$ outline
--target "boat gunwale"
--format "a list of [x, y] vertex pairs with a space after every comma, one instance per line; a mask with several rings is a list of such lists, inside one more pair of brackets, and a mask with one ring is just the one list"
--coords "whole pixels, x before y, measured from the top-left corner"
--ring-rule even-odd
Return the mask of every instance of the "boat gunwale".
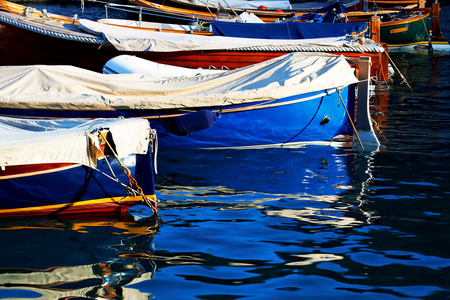
[[381, 28], [386, 27], [394, 26], [412, 23], [419, 22], [419, 21], [430, 17], [430, 12], [427, 12], [427, 13], [423, 15], [419, 15], [412, 17], [404, 18], [406, 19], [393, 20], [381, 22], [380, 26]]

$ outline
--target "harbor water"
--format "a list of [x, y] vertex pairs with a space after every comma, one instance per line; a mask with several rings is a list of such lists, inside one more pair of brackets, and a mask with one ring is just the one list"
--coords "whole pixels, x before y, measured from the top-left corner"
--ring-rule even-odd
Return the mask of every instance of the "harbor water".
[[[397, 69], [393, 83], [379, 86], [371, 100], [371, 113], [380, 128], [382, 147], [374, 153], [356, 153], [349, 147], [315, 146], [304, 147], [236, 150], [160, 150], [158, 154], [157, 195], [160, 201], [159, 212], [163, 220], [113, 221], [106, 219], [78, 220], [40, 219], [0, 221], [0, 299], [293, 299], [450, 299], [450, 85], [450, 52], [417, 52], [391, 52], [390, 56]], [[443, 6], [441, 13], [442, 32], [450, 39], [450, 6]], [[83, 13], [78, 6], [58, 6], [69, 14], [88, 14], [91, 8], [87, 2]]]

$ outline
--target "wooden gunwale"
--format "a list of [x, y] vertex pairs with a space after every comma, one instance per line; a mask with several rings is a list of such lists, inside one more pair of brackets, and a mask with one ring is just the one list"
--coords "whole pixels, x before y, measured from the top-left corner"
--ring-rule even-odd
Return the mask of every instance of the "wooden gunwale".
[[381, 22], [380, 26], [383, 27], [389, 27], [394, 26], [407, 24], [420, 21], [429, 17], [430, 13], [431, 12], [427, 12], [426, 14], [419, 16], [420, 15], [411, 18], [395, 20], [390, 21], [386, 22]]

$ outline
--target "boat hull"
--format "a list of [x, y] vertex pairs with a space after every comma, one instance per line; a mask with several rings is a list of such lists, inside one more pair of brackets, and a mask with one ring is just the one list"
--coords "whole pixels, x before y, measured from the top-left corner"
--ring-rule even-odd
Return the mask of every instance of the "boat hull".
[[[106, 176], [111, 173], [106, 159], [98, 160], [97, 170], [78, 164], [49, 164], [7, 167], [0, 171], [0, 218], [33, 217], [51, 215], [62, 216], [106, 214], [118, 217], [123, 216], [130, 207], [140, 204], [147, 205], [142, 196], [128, 195], [123, 185], [114, 180], [113, 175]], [[144, 192], [150, 199], [155, 200], [154, 180], [151, 154], [141, 155], [137, 154], [121, 159], [122, 163], [130, 170], [130, 175], [135, 178]], [[108, 161], [118, 180], [126, 185], [130, 182], [128, 177], [123, 171], [122, 167], [115, 158], [108, 158]]]
[[273, 102], [259, 103], [242, 111], [240, 107], [232, 107], [224, 109], [215, 124], [207, 129], [193, 133], [187, 136], [177, 136], [170, 133], [162, 127], [160, 123], [151, 123], [153, 128], [157, 130], [161, 146], [175, 148], [224, 148], [274, 146], [282, 146], [292, 144], [317, 143], [328, 143], [338, 135], [352, 135], [352, 129], [349, 125], [349, 120], [344, 108], [349, 108], [353, 111], [354, 98], [349, 100], [354, 93], [354, 88], [346, 88], [341, 91], [342, 102], [337, 91], [320, 92], [282, 99]]
[[382, 22], [380, 27], [380, 31], [381, 41], [390, 45], [390, 47], [395, 47], [423, 43], [423, 42], [428, 43], [429, 37], [429, 32], [431, 29], [431, 17], [429, 13], [426, 14], [403, 20], [392, 21], [388, 22]]

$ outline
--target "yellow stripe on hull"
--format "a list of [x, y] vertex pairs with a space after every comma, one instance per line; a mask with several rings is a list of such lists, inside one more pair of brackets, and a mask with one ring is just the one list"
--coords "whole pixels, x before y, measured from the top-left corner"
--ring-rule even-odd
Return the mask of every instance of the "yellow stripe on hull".
[[[123, 197], [117, 197], [97, 199], [78, 202], [58, 204], [52, 205], [41, 206], [21, 208], [7, 209], [0, 209], [0, 215], [11, 214], [17, 214], [24, 213], [24, 214], [41, 211], [56, 211], [69, 205], [73, 208], [74, 207], [80, 207], [101, 204], [126, 204], [139, 203], [146, 204], [146, 203], [141, 196], [127, 196]], [[156, 195], [145, 195], [151, 200], [156, 201]]]

